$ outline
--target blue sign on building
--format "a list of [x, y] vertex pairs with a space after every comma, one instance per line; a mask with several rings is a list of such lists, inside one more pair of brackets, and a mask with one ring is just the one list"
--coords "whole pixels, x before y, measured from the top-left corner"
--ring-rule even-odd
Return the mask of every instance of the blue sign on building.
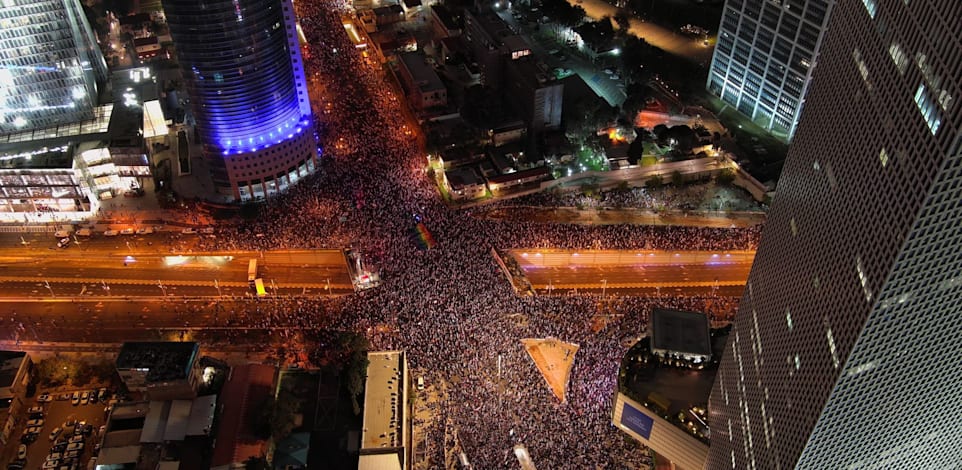
[[628, 402], [624, 402], [621, 420], [621, 424], [646, 439], [649, 439], [653, 424], [653, 419], [629, 404]]

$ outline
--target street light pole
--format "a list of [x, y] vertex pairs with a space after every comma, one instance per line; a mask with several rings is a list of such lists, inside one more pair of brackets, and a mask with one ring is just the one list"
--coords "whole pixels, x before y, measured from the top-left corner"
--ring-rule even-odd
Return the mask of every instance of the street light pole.
[[167, 296], [166, 286], [163, 285], [161, 280], [158, 280], [158, 286], [162, 291], [164, 298], [168, 297]]
[[214, 285], [218, 292], [218, 296], [222, 298], [222, 294], [221, 289], [217, 280], [216, 278], [214, 281]]
[[51, 297], [55, 297], [54, 290], [53, 292], [52, 288], [47, 280], [44, 280], [45, 287], [50, 291]]
[[601, 280], [602, 284], [602, 297], [604, 298], [606, 294], [607, 280], [605, 279], [603, 279]]

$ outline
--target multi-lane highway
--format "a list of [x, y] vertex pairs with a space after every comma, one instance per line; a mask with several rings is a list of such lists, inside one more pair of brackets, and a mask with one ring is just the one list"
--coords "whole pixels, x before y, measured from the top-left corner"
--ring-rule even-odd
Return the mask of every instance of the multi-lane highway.
[[580, 252], [557, 250], [515, 250], [510, 253], [520, 265], [527, 279], [537, 291], [556, 293], [573, 290], [586, 291], [607, 291], [623, 293], [651, 293], [695, 295], [713, 293], [720, 295], [742, 295], [754, 256], [754, 252], [716, 252], [598, 251]]
[[106, 296], [215, 296], [246, 295], [250, 290], [248, 279], [248, 262], [253, 259], [257, 260], [257, 274], [271, 292], [283, 295], [317, 293], [328, 294], [329, 290], [350, 291], [351, 285], [344, 258], [339, 250], [318, 251], [246, 252], [241, 251], [195, 254], [136, 254], [66, 251], [46, 256], [10, 256], [8, 252], [0, 256], [0, 301], [7, 299]]

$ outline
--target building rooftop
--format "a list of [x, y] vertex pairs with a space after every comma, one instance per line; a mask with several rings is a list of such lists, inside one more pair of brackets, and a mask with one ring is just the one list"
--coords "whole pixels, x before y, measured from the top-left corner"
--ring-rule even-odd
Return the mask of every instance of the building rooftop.
[[[652, 354], [652, 340], [651, 336], [643, 338], [630, 348], [623, 363], [624, 383], [620, 384], [628, 396], [663, 417], [668, 417], [667, 421], [702, 441], [707, 443], [708, 439], [707, 427], [701, 426], [696, 434], [677, 419], [678, 413], [685, 413], [691, 422], [690, 411], [693, 407], [706, 407], [718, 369], [718, 362], [724, 350], [730, 328], [710, 329], [709, 339], [711, 360], [699, 364], [697, 368], [679, 362], [674, 364]], [[703, 313], [683, 312], [692, 313], [706, 317]]]
[[403, 428], [402, 410], [404, 398], [405, 374], [404, 351], [386, 351], [384, 352], [369, 352], [367, 356], [369, 362], [365, 389], [361, 449], [380, 449], [397, 448], [402, 446]]
[[652, 341], [650, 346], [654, 349], [674, 352], [696, 354], [706, 356], [711, 355], [710, 320], [705, 313], [663, 309], [654, 308], [651, 315], [650, 328]]
[[444, 90], [446, 89], [435, 70], [426, 62], [424, 56], [416, 52], [405, 52], [398, 55], [400, 60], [411, 75], [414, 82], [422, 93]]
[[22, 364], [26, 357], [26, 352], [18, 351], [0, 351], [0, 388], [4, 388], [11, 387]]
[[216, 467], [246, 460], [249, 456], [258, 456], [266, 446], [264, 440], [255, 437], [256, 414], [260, 412], [259, 408], [274, 391], [276, 367], [260, 364], [248, 364], [235, 367], [231, 370], [230, 376], [221, 393], [221, 402], [223, 406], [219, 420], [216, 440], [211, 462], [213, 467]]
[[484, 185], [484, 181], [480, 176], [475, 168], [471, 167], [463, 167], [455, 169], [448, 170], [444, 173], [452, 189], [457, 190], [470, 186]]
[[197, 342], [128, 342], [123, 345], [116, 362], [117, 369], [147, 369], [146, 380], [152, 382], [182, 379], [187, 377], [195, 358], [200, 350]]
[[33, 150], [22, 153], [16, 156], [10, 155], [0, 157], [0, 169], [15, 170], [42, 169], [72, 169], [74, 165], [73, 154], [73, 149], [65, 145], [58, 147], [49, 147], [42, 146]]
[[37, 149], [59, 147], [77, 140], [78, 135], [90, 140], [95, 140], [106, 137], [114, 106], [113, 102], [93, 108], [93, 118], [77, 122], [64, 123], [57, 126], [14, 133], [0, 134], [0, 155], [18, 155]]
[[441, 4], [439, 3], [431, 6], [432, 11], [446, 29], [450, 30], [454, 30], [460, 27], [449, 10]]
[[520, 59], [509, 61], [508, 67], [514, 68], [516, 77], [527, 87], [531, 89], [537, 89], [557, 85], [561, 85], [550, 68], [544, 63], [539, 61], [531, 56], [527, 56]]
[[510, 36], [517, 35], [510, 28], [507, 23], [495, 13], [492, 10], [488, 9], [479, 13], [469, 13], [476, 21], [482, 29], [489, 37], [490, 41], [499, 46], [504, 44], [504, 39]]

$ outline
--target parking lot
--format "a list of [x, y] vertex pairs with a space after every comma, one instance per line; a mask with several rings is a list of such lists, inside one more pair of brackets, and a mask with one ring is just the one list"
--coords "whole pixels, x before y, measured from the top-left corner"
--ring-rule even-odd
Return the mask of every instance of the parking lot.
[[[108, 404], [100, 402], [73, 405], [70, 397], [73, 392], [60, 392], [50, 395], [52, 401], [43, 403], [36, 401], [43, 395], [42, 391], [25, 404], [28, 408], [43, 407], [43, 422], [33, 442], [25, 444], [27, 448], [26, 464], [23, 468], [27, 470], [54, 469], [85, 469], [96, 445], [100, 440], [99, 429], [105, 422], [105, 408]], [[60, 452], [62, 459], [57, 466], [45, 465], [51, 452], [51, 448], [60, 443], [71, 444], [67, 441], [75, 435], [76, 426], [65, 426], [69, 422], [85, 422], [90, 428], [90, 433], [73, 440], [83, 442], [83, 448], [77, 452], [78, 458], [71, 460], [64, 460], [66, 450]], [[11, 455], [15, 460], [30, 417], [25, 409], [23, 417], [17, 426], [3, 455]], [[61, 430], [52, 440], [51, 433], [57, 428]], [[97, 391], [95, 390], [78, 390], [79, 394], [85, 391]]]

